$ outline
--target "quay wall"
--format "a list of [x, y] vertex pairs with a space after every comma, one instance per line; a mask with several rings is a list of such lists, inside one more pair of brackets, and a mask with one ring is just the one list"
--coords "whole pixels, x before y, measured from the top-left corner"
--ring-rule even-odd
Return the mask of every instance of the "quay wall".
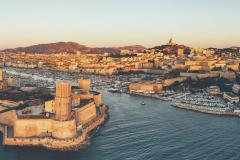
[[238, 113], [230, 111], [220, 111], [207, 109], [206, 107], [200, 106], [192, 107], [196, 105], [185, 104], [183, 103], [176, 103], [172, 105], [172, 106], [183, 109], [194, 111], [204, 113], [218, 115], [234, 116], [239, 116], [240, 114], [240, 113]]

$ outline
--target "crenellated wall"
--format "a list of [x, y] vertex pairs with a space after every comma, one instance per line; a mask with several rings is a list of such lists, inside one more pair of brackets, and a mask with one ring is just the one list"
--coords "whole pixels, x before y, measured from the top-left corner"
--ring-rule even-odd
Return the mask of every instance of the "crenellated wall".
[[78, 125], [83, 125], [90, 121], [91, 120], [96, 117], [96, 106], [93, 102], [91, 103], [90, 103], [86, 105], [85, 106], [78, 109], [75, 109], [76, 120]]

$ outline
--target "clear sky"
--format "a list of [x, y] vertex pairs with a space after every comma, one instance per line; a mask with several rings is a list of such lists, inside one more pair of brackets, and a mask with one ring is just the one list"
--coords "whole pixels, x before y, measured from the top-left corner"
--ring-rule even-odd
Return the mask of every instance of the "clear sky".
[[139, 44], [149, 47], [166, 43], [171, 36], [179, 44], [184, 44], [196, 47], [219, 47], [240, 46], [240, 0], [0, 0], [0, 49], [21, 46], [26, 46], [34, 44], [64, 41], [72, 41], [92, 47], [100, 47], [119, 46]]

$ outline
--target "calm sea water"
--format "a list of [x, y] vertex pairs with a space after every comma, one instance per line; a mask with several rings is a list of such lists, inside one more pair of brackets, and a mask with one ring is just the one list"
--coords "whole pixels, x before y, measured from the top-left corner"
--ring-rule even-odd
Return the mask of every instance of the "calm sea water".
[[[41, 148], [28, 147], [24, 148], [8, 147], [0, 146], [0, 160], [158, 160], [162, 159], [173, 160], [189, 160], [206, 159], [213, 160], [240, 159], [240, 117], [223, 117], [204, 114], [173, 108], [169, 104], [153, 99], [126, 95], [112, 94], [104, 92], [104, 102], [109, 105], [110, 119], [94, 136], [86, 147], [78, 151], [64, 152], [51, 151]], [[140, 104], [143, 100], [147, 104], [143, 106]]]

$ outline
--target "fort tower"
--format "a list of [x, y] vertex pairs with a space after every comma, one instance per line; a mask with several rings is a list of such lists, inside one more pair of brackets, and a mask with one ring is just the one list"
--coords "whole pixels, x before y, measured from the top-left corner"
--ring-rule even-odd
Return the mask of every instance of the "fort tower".
[[80, 89], [85, 92], [89, 92], [90, 88], [90, 80], [88, 79], [78, 79], [78, 84]]
[[71, 82], [69, 81], [58, 81], [60, 82], [56, 82], [56, 88], [55, 105], [55, 119], [57, 120], [64, 121], [69, 119], [70, 118], [71, 108]]

